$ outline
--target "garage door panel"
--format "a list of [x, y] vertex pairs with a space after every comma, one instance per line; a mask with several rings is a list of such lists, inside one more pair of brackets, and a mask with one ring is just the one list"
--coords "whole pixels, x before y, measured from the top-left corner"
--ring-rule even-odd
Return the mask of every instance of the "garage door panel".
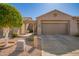
[[63, 24], [65, 23], [59, 24], [61, 23], [43, 23], [42, 26], [42, 34], [44, 34], [45, 36], [45, 34], [49, 35], [56, 34], [67, 34], [68, 32], [68, 27], [67, 23]]

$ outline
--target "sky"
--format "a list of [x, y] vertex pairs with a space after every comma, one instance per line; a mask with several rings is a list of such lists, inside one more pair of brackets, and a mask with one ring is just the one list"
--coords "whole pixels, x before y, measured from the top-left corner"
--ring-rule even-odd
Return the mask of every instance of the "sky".
[[12, 6], [16, 7], [23, 17], [32, 17], [33, 20], [37, 19], [35, 18], [41, 15], [51, 11], [55, 9], [56, 9], [63, 12], [73, 16], [79, 16], [79, 3], [11, 3]]

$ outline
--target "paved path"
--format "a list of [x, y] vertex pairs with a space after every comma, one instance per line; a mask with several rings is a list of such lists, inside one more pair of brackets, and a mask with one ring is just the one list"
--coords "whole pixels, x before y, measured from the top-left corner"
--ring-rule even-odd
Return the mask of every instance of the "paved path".
[[70, 36], [60, 35], [48, 35], [44, 36], [46, 35], [41, 35], [40, 37], [41, 41], [42, 53], [42, 55], [75, 55], [79, 56], [79, 38], [74, 37]]

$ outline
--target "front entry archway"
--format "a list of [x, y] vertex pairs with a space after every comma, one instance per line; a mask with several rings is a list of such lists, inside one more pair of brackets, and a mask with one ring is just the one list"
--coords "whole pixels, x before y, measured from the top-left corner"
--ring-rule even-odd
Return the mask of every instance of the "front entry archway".
[[26, 33], [35, 33], [35, 23], [31, 22], [29, 22], [25, 24], [25, 29]]

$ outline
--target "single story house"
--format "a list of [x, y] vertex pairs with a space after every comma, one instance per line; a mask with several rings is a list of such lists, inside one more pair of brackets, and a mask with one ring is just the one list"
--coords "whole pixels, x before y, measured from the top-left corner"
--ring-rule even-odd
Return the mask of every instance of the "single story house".
[[[58, 10], [55, 10], [51, 11], [47, 13], [37, 17], [35, 21], [33, 21], [32, 18], [28, 18], [32, 20], [29, 20], [29, 22], [27, 22], [26, 18], [25, 21], [26, 23], [23, 24], [27, 25], [25, 24], [28, 23], [33, 24], [32, 25], [33, 27], [32, 28], [34, 33], [38, 34], [39, 35], [49, 35], [60, 34], [73, 35], [77, 34], [79, 31], [79, 17], [77, 16], [72, 16], [63, 12], [62, 12]], [[27, 31], [26, 29], [25, 31]]]

